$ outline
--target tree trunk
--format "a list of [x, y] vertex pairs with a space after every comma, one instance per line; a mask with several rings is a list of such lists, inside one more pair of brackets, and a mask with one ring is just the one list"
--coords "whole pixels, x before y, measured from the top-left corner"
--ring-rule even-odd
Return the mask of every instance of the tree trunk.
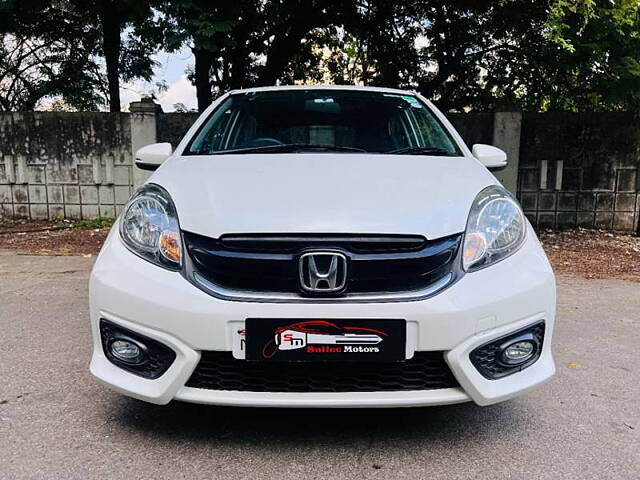
[[299, 0], [291, 3], [297, 3], [297, 9], [290, 10], [287, 17], [282, 17], [272, 31], [274, 38], [266, 53], [266, 61], [258, 79], [258, 84], [262, 86], [275, 85], [282, 75], [294, 56], [299, 52], [302, 39], [314, 28], [322, 28], [330, 25], [332, 21], [336, 21], [335, 12], [336, 7], [326, 0], [316, 1]]
[[213, 101], [210, 76], [211, 62], [211, 57], [208, 51], [195, 47], [192, 48], [195, 58], [195, 83], [198, 107], [199, 112], [203, 112]]
[[109, 102], [109, 110], [112, 112], [120, 112], [119, 75], [120, 65], [119, 65], [121, 46], [121, 31], [122, 23], [119, 15], [115, 7], [109, 1], [105, 1], [100, 15], [101, 19], [103, 36], [103, 50], [105, 59], [107, 74]]
[[306, 23], [299, 21], [287, 28], [275, 33], [275, 37], [268, 50], [265, 64], [259, 76], [259, 86], [268, 86], [275, 85], [280, 78], [293, 57], [298, 51], [303, 38], [314, 26], [320, 26], [320, 21], [316, 25], [312, 22]]

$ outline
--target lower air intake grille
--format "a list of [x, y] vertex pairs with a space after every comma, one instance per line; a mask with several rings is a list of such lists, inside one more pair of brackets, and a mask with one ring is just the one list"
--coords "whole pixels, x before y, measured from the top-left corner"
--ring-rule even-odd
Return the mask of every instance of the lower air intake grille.
[[414, 358], [403, 362], [389, 363], [304, 363], [254, 362], [234, 359], [230, 352], [219, 352], [205, 351], [198, 366], [185, 386], [202, 389], [265, 392], [365, 392], [388, 391], [415, 391], [458, 387], [459, 385], [444, 360], [443, 352], [416, 352]]

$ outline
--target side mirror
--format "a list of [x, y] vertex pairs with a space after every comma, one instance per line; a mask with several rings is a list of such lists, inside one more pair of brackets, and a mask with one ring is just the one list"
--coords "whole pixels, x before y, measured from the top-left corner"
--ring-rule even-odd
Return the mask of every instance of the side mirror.
[[172, 153], [172, 147], [170, 143], [156, 143], [140, 148], [135, 155], [135, 162], [137, 167], [143, 170], [156, 170]]
[[502, 150], [493, 146], [484, 144], [474, 144], [472, 148], [472, 155], [476, 158], [486, 167], [491, 170], [500, 170], [507, 166], [507, 154]]

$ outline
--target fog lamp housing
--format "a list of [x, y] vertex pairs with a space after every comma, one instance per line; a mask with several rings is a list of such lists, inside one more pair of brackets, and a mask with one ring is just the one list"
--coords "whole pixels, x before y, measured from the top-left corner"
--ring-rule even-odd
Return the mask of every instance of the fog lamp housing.
[[149, 379], [155, 379], [163, 375], [175, 360], [176, 354], [171, 348], [156, 340], [145, 336], [105, 319], [101, 319], [99, 327], [103, 351], [107, 359], [113, 364], [122, 369], [139, 376]]
[[541, 355], [545, 331], [545, 322], [541, 321], [494, 340], [475, 349], [469, 355], [470, 361], [485, 378], [492, 380], [496, 380], [521, 371], [535, 363]]

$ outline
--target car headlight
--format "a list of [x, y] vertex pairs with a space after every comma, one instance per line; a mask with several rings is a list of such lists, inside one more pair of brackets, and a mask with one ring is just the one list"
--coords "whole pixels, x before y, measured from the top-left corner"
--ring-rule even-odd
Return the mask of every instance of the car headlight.
[[153, 184], [147, 184], [140, 188], [134, 195], [125, 208], [120, 221], [120, 234], [124, 243], [132, 252], [149, 261], [164, 268], [176, 270], [180, 268], [182, 260], [182, 244], [178, 219], [175, 207], [168, 193], [160, 186]]
[[525, 239], [526, 223], [522, 210], [510, 193], [500, 186], [490, 186], [481, 191], [477, 196], [471, 208], [465, 233], [463, 249], [463, 269], [468, 272], [480, 269], [504, 259], [518, 249]]

